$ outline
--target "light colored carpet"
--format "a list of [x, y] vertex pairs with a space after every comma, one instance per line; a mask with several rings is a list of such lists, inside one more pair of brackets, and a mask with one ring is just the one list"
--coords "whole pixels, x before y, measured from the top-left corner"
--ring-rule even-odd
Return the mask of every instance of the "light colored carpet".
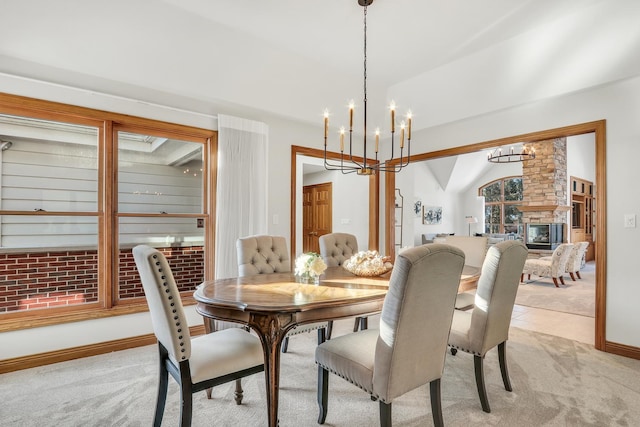
[[[454, 356], [448, 354], [442, 384], [443, 417], [447, 426], [637, 426], [640, 419], [640, 361], [599, 352], [586, 344], [512, 327], [507, 349], [513, 392], [504, 391], [495, 350], [490, 351], [485, 360], [485, 372], [492, 413], [483, 413], [475, 387], [472, 356], [461, 352]], [[139, 348], [0, 375], [0, 425], [16, 427], [53, 426], [150, 426], [152, 422], [157, 382], [156, 346]], [[317, 369], [313, 361], [315, 334], [302, 334], [291, 339], [288, 353], [282, 356], [280, 403], [280, 426], [315, 426], [318, 412], [316, 400]], [[244, 379], [245, 399], [240, 407], [233, 402], [233, 383], [214, 388], [214, 399], [208, 401], [204, 392], [194, 395], [194, 426], [266, 426], [265, 384], [263, 373]], [[378, 403], [371, 401], [368, 395], [335, 375], [331, 374], [327, 426], [369, 427], [378, 425]], [[420, 387], [393, 402], [393, 421], [395, 427], [432, 426], [428, 387]], [[171, 379], [163, 426], [178, 426], [179, 398], [175, 382]], [[352, 325], [352, 320], [342, 320], [335, 323], [336, 334], [348, 333]], [[377, 318], [372, 318], [369, 325], [377, 325]]]
[[525, 275], [525, 282], [520, 284], [517, 294], [515, 303], [520, 305], [591, 317], [595, 317], [595, 261], [587, 262], [580, 273], [582, 278], [573, 282], [568, 274], [564, 276], [565, 285], [559, 284], [559, 289], [554, 286], [552, 279], [533, 276], [529, 281]]

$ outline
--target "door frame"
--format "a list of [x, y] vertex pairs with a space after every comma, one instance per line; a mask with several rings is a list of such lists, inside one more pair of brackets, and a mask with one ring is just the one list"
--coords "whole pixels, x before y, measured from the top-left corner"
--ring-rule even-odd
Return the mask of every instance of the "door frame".
[[[300, 155], [322, 159], [326, 156], [324, 150], [292, 145], [291, 148], [291, 184], [290, 193], [291, 197], [290, 216], [290, 248], [291, 260], [295, 260], [296, 254], [296, 231], [297, 225], [296, 214], [297, 198], [299, 197], [296, 190], [297, 186], [297, 179], [296, 175], [297, 167], [297, 156]], [[373, 174], [366, 177], [361, 178], [369, 180], [369, 202], [368, 206], [369, 224], [369, 249], [374, 250], [379, 250], [380, 224], [380, 199], [379, 195], [380, 187], [380, 181], [379, 174]], [[327, 151], [326, 158], [330, 160], [340, 160], [340, 153]], [[359, 162], [363, 162], [364, 158], [355, 156], [354, 159]], [[368, 158], [366, 162], [376, 163], [376, 161]]]
[[[524, 141], [539, 141], [563, 137], [573, 136], [591, 133], [595, 133], [595, 150], [596, 186], [595, 209], [597, 213], [595, 222], [596, 252], [595, 327], [595, 348], [599, 350], [629, 357], [637, 357], [634, 351], [626, 346], [606, 341], [606, 212], [606, 119], [535, 132], [462, 146], [414, 155], [411, 156], [411, 162], [433, 159], [478, 151], [484, 149], [513, 144]], [[393, 218], [395, 179], [395, 174], [385, 174], [385, 243], [387, 255], [395, 256], [395, 247], [391, 243], [395, 242], [395, 230], [390, 223], [390, 218]]]

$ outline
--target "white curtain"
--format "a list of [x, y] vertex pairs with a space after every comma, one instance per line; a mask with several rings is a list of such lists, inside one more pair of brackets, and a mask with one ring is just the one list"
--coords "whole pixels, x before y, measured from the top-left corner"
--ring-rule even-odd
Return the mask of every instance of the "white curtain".
[[238, 271], [237, 265], [236, 242], [238, 238], [267, 232], [267, 160], [268, 126], [264, 123], [230, 116], [218, 115], [218, 158], [216, 232], [215, 277], [220, 278], [237, 277]]

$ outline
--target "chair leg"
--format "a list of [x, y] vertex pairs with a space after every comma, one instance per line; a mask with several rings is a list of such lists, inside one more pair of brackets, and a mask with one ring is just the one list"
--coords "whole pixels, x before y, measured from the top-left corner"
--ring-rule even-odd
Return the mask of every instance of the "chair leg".
[[286, 353], [288, 348], [289, 338], [287, 335], [283, 340], [281, 347], [281, 349], [282, 353]]
[[327, 329], [326, 334], [326, 340], [329, 340], [331, 337], [333, 325], [333, 321], [329, 320], [331, 321], [328, 321]]
[[553, 277], [552, 279], [555, 286], [555, 287], [559, 287], [558, 283], [557, 278]]
[[442, 410], [441, 403], [441, 388], [440, 386], [441, 382], [440, 378], [439, 378], [430, 382], [430, 395], [432, 414], [434, 426], [439, 427], [444, 426]]
[[317, 344], [319, 345], [326, 341], [326, 329], [324, 328], [319, 328], [317, 331]]
[[380, 427], [392, 427], [392, 403], [386, 403], [380, 400], [379, 405], [380, 415]]
[[576, 279], [574, 273], [575, 272], [571, 272], [569, 273], [572, 280], [575, 281], [576, 281]]
[[360, 320], [360, 330], [367, 330], [368, 328], [368, 317], [361, 317]]
[[243, 398], [243, 393], [242, 382], [241, 378], [239, 378], [235, 380], [235, 386], [234, 399], [237, 405], [241, 405]]
[[507, 367], [506, 354], [506, 341], [498, 344], [498, 351], [499, 361], [503, 382], [506, 390], [510, 392], [512, 391], [512, 387], [510, 381]]
[[565, 285], [564, 279], [562, 275], [559, 277], [559, 278], [562, 285]]
[[489, 413], [491, 412], [488, 400], [484, 381], [483, 364], [483, 358], [474, 354], [474, 362], [475, 376], [477, 388], [483, 411]]
[[328, 405], [328, 381], [329, 374], [328, 370], [318, 366], [318, 379], [317, 400], [319, 407], [319, 411], [318, 424], [324, 424], [327, 415]]
[[355, 320], [353, 331], [353, 332], [357, 332], [359, 328], [360, 324], [360, 317], [356, 317]]
[[181, 416], [180, 427], [190, 427], [192, 419], [192, 392], [189, 386], [188, 388], [184, 382], [181, 386], [181, 392], [180, 390], [181, 398]]
[[[159, 379], [157, 399], [155, 412], [154, 419], [154, 427], [160, 427], [162, 423], [163, 415], [164, 410], [166, 401], [168, 385], [168, 371], [166, 367], [166, 361], [167, 353], [164, 348], [160, 347], [160, 358]], [[165, 356], [163, 358], [163, 352]]]
[[579, 279], [582, 279], [580, 275], [580, 273], [581, 272], [577, 271], [575, 273]]
[[524, 273], [521, 273], [520, 280], [520, 282], [524, 282]]

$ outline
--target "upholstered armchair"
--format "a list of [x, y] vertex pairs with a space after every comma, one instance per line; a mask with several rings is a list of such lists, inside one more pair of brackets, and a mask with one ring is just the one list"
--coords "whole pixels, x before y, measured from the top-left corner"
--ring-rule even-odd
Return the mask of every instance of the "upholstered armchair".
[[315, 357], [318, 368], [318, 402], [320, 411], [318, 423], [323, 425], [327, 415], [329, 372], [333, 373], [347, 380], [371, 395], [372, 400], [379, 400], [380, 426], [391, 426], [391, 408], [393, 400], [424, 384], [430, 384], [430, 397], [433, 420], [436, 426], [443, 426], [440, 389], [440, 379], [443, 373], [448, 337], [454, 310], [454, 303], [464, 262], [464, 253], [459, 249], [445, 244], [432, 244], [407, 249], [398, 255], [390, 280], [389, 289], [383, 304], [379, 329], [368, 329], [340, 336], [317, 346]]
[[[584, 265], [584, 261], [589, 242], [580, 242], [574, 243], [573, 251], [571, 251], [566, 264], [565, 272], [569, 274], [572, 280], [575, 281], [576, 280], [576, 276], [581, 279], [580, 272]], [[539, 259], [551, 260], [552, 257], [542, 257]]]
[[524, 281], [524, 275], [528, 274], [528, 280], [530, 280], [532, 274], [542, 277], [552, 278], [553, 282], [556, 287], [559, 287], [558, 280], [564, 285], [564, 280], [563, 275], [566, 271], [567, 262], [568, 260], [574, 245], [570, 243], [562, 243], [554, 251], [550, 259], [544, 259], [540, 258], [536, 259], [527, 259], [524, 266], [521, 276], [520, 281]]
[[[149, 307], [154, 333], [158, 341], [160, 374], [153, 427], [161, 426], [167, 396], [169, 372], [179, 385], [181, 398], [181, 417], [180, 426], [187, 427], [191, 425], [192, 413], [192, 394], [233, 380], [264, 371], [264, 358], [260, 340], [243, 329], [232, 328], [192, 338], [174, 277], [165, 256], [156, 249], [143, 245], [133, 247], [133, 254]], [[242, 388], [238, 389], [240, 383], [236, 382], [236, 403], [240, 404], [242, 400]]]
[[[256, 235], [243, 238], [239, 238], [236, 243], [237, 249], [239, 276], [243, 277], [261, 274], [286, 273], [291, 271], [291, 264], [287, 247], [286, 239], [281, 236]], [[289, 331], [282, 344], [282, 352], [286, 353], [288, 346], [290, 336], [305, 332], [318, 331], [318, 344], [330, 338], [333, 321], [300, 325]]]
[[513, 308], [519, 283], [519, 278], [529, 251], [521, 241], [510, 240], [497, 243], [489, 248], [484, 261], [475, 296], [475, 303], [473, 309], [468, 311], [455, 310], [448, 343], [454, 356], [459, 350], [472, 354], [474, 358], [474, 363], [476, 384], [482, 407], [485, 412], [491, 412], [484, 382], [483, 360], [487, 352], [497, 346], [502, 379], [506, 390], [512, 391], [507, 369], [506, 354], [506, 345]]

